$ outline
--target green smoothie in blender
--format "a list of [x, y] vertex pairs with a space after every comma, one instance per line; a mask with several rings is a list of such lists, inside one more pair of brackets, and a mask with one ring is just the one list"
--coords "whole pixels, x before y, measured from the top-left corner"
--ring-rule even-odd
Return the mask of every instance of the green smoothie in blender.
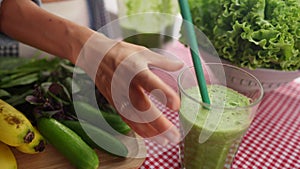
[[179, 10], [177, 0], [153, 0], [149, 1], [133, 0], [119, 0], [118, 3], [119, 9], [120, 25], [124, 41], [148, 47], [149, 48], [158, 48], [162, 46], [166, 42], [170, 40], [173, 34], [173, 30], [175, 19], [174, 15], [178, 14]]

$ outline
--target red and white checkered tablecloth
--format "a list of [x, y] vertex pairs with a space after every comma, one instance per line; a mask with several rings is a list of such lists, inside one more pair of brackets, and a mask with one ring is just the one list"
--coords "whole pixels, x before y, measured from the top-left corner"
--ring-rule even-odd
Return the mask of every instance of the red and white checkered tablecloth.
[[[240, 146], [233, 164], [232, 169], [300, 169], [300, 78], [265, 95], [261, 103], [255, 118], [252, 123], [248, 131], [244, 137]], [[162, 147], [151, 142], [146, 142], [147, 150], [147, 157], [140, 169], [180, 169], [179, 145], [177, 145]], [[164, 114], [178, 127], [178, 113], [170, 110], [164, 107], [160, 107]]]
[[[292, 82], [287, 85], [279, 88], [272, 92], [266, 94], [261, 104], [254, 120], [248, 131], [244, 137], [240, 146], [232, 167], [234, 169], [300, 169], [300, 83], [296, 82]], [[179, 149], [179, 145], [162, 147], [151, 142], [146, 142], [147, 148], [147, 157], [140, 169], [180, 169]], [[166, 108], [162, 108], [164, 113], [174, 124], [178, 124], [178, 116], [177, 112], [173, 112]]]

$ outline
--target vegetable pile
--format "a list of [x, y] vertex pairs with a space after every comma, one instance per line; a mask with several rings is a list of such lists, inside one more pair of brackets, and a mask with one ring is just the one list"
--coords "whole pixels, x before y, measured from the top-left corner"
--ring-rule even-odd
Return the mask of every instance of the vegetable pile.
[[205, 33], [216, 49], [220, 57], [242, 67], [247, 67], [252, 69], [259, 68], [265, 68], [289, 71], [300, 69], [300, 0], [189, 0], [194, 25]]
[[[114, 135], [123, 134], [128, 134], [131, 129], [122, 119], [116, 111], [96, 89], [87, 91], [81, 86], [90, 85], [94, 85], [93, 81], [80, 69], [76, 67], [66, 60], [58, 58], [47, 59], [23, 58], [0, 58], [0, 102], [0, 109], [2, 111], [0, 118], [0, 126], [8, 126], [0, 128], [0, 142], [2, 137], [7, 139], [6, 144], [11, 145], [18, 146], [17, 149], [25, 153], [34, 154], [43, 151], [46, 145], [46, 141], [50, 143], [76, 167], [84, 169], [93, 169], [98, 168], [99, 164], [98, 157], [94, 149], [102, 150], [115, 156], [124, 157], [128, 156], [128, 148]], [[31, 130], [26, 129], [25, 126], [23, 131], [21, 127], [14, 127], [6, 124], [4, 110], [6, 114], [19, 115], [22, 121], [28, 120], [26, 124]], [[89, 96], [96, 95], [97, 105], [91, 105]], [[93, 134], [92, 138], [83, 130], [86, 129]], [[23, 137], [17, 137], [21, 134], [26, 136], [25, 142]], [[77, 76], [76, 81], [72, 81], [73, 76]], [[77, 116], [78, 111], [85, 116]], [[72, 97], [77, 97], [75, 102]], [[15, 165], [15, 162], [8, 164]], [[30, 138], [29, 142], [27, 138]]]
[[[116, 111], [98, 91], [99, 90], [84, 90], [84, 86], [88, 85], [93, 85], [93, 81], [85, 74], [85, 72], [71, 64], [68, 60], [57, 58], [48, 59], [46, 58], [41, 59], [11, 58], [0, 58], [0, 98], [24, 113], [34, 122], [37, 116], [44, 116], [53, 117], [59, 120], [62, 119], [77, 119], [76, 115], [74, 111], [74, 104], [72, 96], [76, 97], [81, 102], [75, 103], [80, 105], [77, 109], [80, 111], [87, 111], [90, 113], [85, 113], [90, 116], [83, 120], [88, 120], [94, 123], [98, 123], [93, 121], [99, 115], [100, 111], [96, 111], [98, 107], [101, 110], [101, 115], [107, 119], [114, 119], [114, 122], [107, 121], [112, 127], [121, 133], [125, 134], [129, 132], [130, 128], [123, 121]], [[96, 95], [98, 106], [88, 105], [91, 99], [87, 96], [91, 96]], [[76, 76], [76, 81], [71, 81]]]

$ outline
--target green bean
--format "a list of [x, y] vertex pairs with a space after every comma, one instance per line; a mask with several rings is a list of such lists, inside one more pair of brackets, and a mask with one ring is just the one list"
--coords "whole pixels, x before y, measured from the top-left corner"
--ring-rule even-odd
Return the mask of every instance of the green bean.
[[38, 73], [32, 73], [34, 74], [29, 74], [12, 80], [6, 83], [7, 82], [1, 82], [0, 84], [0, 88], [7, 88], [21, 85], [25, 85], [30, 84], [34, 82], [38, 81], [39, 78]]

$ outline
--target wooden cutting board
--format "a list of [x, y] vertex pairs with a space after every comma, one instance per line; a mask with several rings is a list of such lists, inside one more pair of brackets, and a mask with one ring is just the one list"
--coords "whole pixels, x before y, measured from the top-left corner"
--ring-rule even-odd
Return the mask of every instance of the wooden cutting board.
[[[17, 160], [18, 164], [18, 169], [75, 169], [75, 167], [70, 164], [67, 159], [63, 156], [51, 145], [47, 145], [46, 149], [44, 152], [37, 154], [26, 154], [22, 153], [15, 149], [13, 151]], [[146, 149], [144, 141], [142, 139], [134, 140], [123, 142], [127, 147], [129, 151], [129, 156], [135, 158], [123, 158], [114, 156], [107, 153], [103, 151], [96, 151], [99, 157], [100, 164], [99, 169], [135, 169], [140, 167], [143, 163], [145, 159], [146, 153]], [[140, 137], [131, 132], [129, 136], [136, 137]]]

